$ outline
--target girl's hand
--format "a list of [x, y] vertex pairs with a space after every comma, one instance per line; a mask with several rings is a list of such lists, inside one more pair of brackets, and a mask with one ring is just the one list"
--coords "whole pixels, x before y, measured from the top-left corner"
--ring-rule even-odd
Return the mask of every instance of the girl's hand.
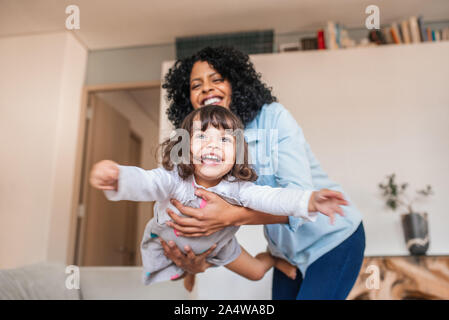
[[164, 255], [174, 262], [177, 266], [189, 273], [194, 274], [203, 272], [212, 265], [206, 261], [206, 257], [216, 248], [216, 244], [203, 253], [196, 256], [188, 245], [184, 247], [186, 254], [183, 253], [176, 245], [173, 241], [169, 241], [168, 245], [164, 240], [160, 239], [162, 245], [164, 250]]
[[118, 187], [119, 169], [118, 164], [110, 160], [102, 160], [94, 165], [91, 171], [90, 176], [90, 182], [93, 187], [102, 190], [113, 190], [117, 191]]
[[176, 229], [178, 236], [190, 237], [207, 236], [233, 224], [233, 218], [235, 218], [235, 209], [240, 207], [233, 206], [214, 193], [203, 189], [197, 189], [195, 192], [196, 195], [204, 199], [207, 203], [205, 207], [201, 209], [197, 208], [193, 208], [182, 205], [179, 201], [172, 199], [171, 202], [180, 212], [189, 217], [181, 217], [176, 214], [170, 209], [166, 210], [173, 221], [166, 222], [167, 225], [175, 229]]
[[343, 194], [337, 191], [326, 189], [321, 189], [321, 190], [313, 192], [310, 198], [309, 203], [309, 212], [314, 212], [318, 211], [325, 215], [330, 217], [331, 224], [334, 224], [335, 218], [335, 212], [344, 217], [344, 213], [340, 205], [348, 205], [348, 202], [344, 198]]

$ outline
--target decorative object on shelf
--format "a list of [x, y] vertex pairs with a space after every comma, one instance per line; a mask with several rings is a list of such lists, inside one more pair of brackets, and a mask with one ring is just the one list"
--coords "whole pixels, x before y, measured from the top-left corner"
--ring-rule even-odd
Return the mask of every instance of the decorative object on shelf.
[[406, 193], [408, 183], [398, 184], [395, 180], [395, 174], [388, 175], [386, 184], [379, 183], [379, 188], [383, 191], [383, 195], [386, 200], [386, 205], [395, 212], [400, 207], [406, 208], [407, 212], [401, 215], [402, 224], [407, 248], [412, 255], [424, 255], [428, 249], [429, 245], [428, 218], [428, 214], [415, 211], [412, 206], [414, 202], [420, 198], [427, 197], [434, 194], [431, 186], [427, 185], [425, 189], [417, 190], [417, 196], [411, 200]]
[[279, 47], [279, 52], [285, 52], [298, 51], [300, 50], [300, 46], [299, 42], [297, 43], [290, 43], [280, 44]]
[[371, 41], [369, 42], [373, 42], [379, 45], [386, 44], [387, 44], [384, 34], [382, 31], [378, 30], [372, 30], [369, 32], [368, 39]]
[[[325, 38], [325, 48], [329, 50], [356, 47], [356, 42], [350, 38], [347, 29], [340, 23], [336, 23], [332, 21], [327, 21], [327, 29], [322, 31], [325, 33], [324, 40]], [[320, 31], [323, 29], [319, 30]]]
[[382, 257], [365, 257], [357, 280], [347, 299], [350, 300], [397, 300], [436, 299], [449, 300], [449, 256], [384, 256]]
[[326, 49], [325, 38], [325, 31], [322, 29], [321, 29], [317, 31], [317, 38], [318, 46], [318, 50], [324, 50]]
[[315, 37], [309, 37], [307, 38], [303, 38], [299, 41], [301, 41], [301, 49], [304, 50], [317, 50], [318, 48], [318, 39]]

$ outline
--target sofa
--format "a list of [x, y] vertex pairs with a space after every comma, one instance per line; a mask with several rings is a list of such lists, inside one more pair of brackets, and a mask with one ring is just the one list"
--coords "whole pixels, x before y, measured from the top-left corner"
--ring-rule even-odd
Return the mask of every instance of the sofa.
[[72, 281], [74, 273], [69, 268], [66, 274], [66, 265], [55, 263], [44, 262], [18, 268], [0, 270], [0, 300], [104, 300], [108, 299], [123, 300], [134, 299], [132, 300], [153, 299], [189, 300], [196, 298], [196, 291], [189, 293], [183, 288], [183, 281], [173, 281], [158, 283], [147, 287], [141, 283], [142, 267], [79, 267], [79, 289], [76, 288], [76, 281]]

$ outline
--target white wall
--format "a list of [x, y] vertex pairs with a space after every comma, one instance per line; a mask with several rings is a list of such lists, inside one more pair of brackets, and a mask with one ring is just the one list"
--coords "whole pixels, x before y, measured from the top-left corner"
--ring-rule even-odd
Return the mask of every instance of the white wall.
[[428, 254], [449, 254], [449, 234], [447, 230], [449, 222], [445, 200], [449, 195], [449, 61], [449, 42], [408, 45], [397, 45], [336, 51], [290, 53], [275, 55], [262, 55], [253, 57], [256, 68], [273, 89], [279, 99], [292, 113], [302, 128], [315, 154], [330, 177], [342, 185], [363, 214], [367, 237], [366, 255], [397, 255], [408, 254], [403, 238], [399, 212], [393, 213], [385, 208], [378, 187], [384, 176], [396, 171], [399, 181], [410, 182], [412, 191], [430, 184], [434, 187], [436, 195], [424, 203], [418, 205], [416, 209], [428, 211], [431, 242]]
[[159, 80], [160, 67], [163, 61], [175, 59], [175, 43], [145, 46], [118, 48], [106, 50], [93, 50], [89, 52], [86, 79], [86, 84], [89, 85], [111, 83], [136, 82], [143, 81]]
[[87, 51], [70, 33], [55, 33], [35, 35], [0, 38], [0, 145], [2, 145], [0, 191], [0, 268], [14, 267], [45, 260], [65, 261], [65, 254], [67, 249], [74, 173], [77, 133], [79, 122], [81, 91], [85, 74]]
[[[367, 237], [366, 255], [408, 255], [404, 242], [399, 213], [392, 213], [385, 208], [378, 189], [378, 183], [388, 174], [396, 172], [399, 180], [411, 183], [412, 191], [431, 183], [437, 194], [427, 202], [418, 205], [417, 209], [429, 212], [431, 242], [428, 254], [449, 254], [448, 218], [445, 200], [449, 195], [449, 83], [449, 42], [427, 44], [400, 45], [332, 51], [297, 52], [265, 55], [253, 55], [251, 59], [282, 104], [290, 110], [302, 128], [315, 155], [331, 178], [341, 184], [362, 213]], [[224, 268], [210, 269], [199, 276], [197, 294], [200, 299], [271, 299], [271, 272], [259, 282], [251, 282], [233, 274]], [[239, 241], [252, 255], [265, 249], [266, 243], [260, 226], [243, 226], [237, 234]], [[166, 101], [161, 98], [161, 137], [169, 133], [170, 125], [165, 117]], [[163, 76], [173, 62], [165, 62], [162, 68]]]

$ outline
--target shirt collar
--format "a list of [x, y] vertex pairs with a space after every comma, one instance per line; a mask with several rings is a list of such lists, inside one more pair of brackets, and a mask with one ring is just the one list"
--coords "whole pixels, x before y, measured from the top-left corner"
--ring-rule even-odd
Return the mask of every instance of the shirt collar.
[[196, 197], [195, 192], [196, 189], [201, 188], [215, 193], [219, 195], [230, 196], [234, 198], [235, 196], [234, 192], [235, 190], [234, 186], [230, 184], [236, 183], [236, 178], [232, 176], [228, 177], [229, 181], [223, 179], [215, 186], [210, 188], [206, 188], [196, 183], [194, 175], [192, 174], [188, 181], [189, 189], [189, 195], [192, 195], [193, 199], [194, 198]]

